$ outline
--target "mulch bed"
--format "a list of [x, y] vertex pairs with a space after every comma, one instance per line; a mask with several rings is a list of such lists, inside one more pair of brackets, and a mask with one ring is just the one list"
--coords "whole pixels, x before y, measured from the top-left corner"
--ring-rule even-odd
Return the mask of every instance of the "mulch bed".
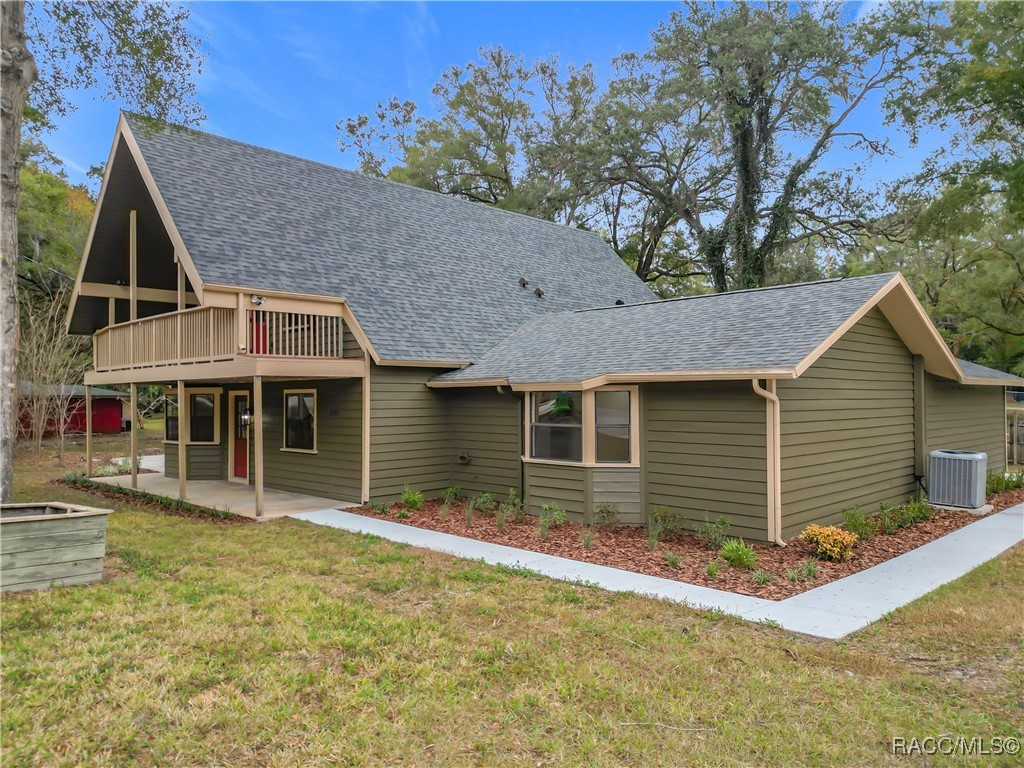
[[988, 498], [988, 502], [993, 505], [994, 511], [998, 512], [1017, 504], [1024, 503], [1024, 487], [1017, 489], [1013, 489], [994, 494]]
[[[817, 576], [812, 580], [790, 581], [785, 574], [813, 558], [814, 546], [797, 538], [790, 539], [785, 547], [753, 543], [758, 559], [757, 568], [770, 573], [776, 578], [764, 586], [752, 581], [751, 571], [733, 568], [723, 564], [713, 580], [707, 573], [708, 562], [718, 559], [717, 553], [706, 548], [703, 541], [695, 535], [682, 535], [662, 540], [654, 553], [649, 550], [646, 528], [634, 526], [596, 527], [591, 550], [585, 549], [582, 542], [583, 525], [571, 522], [550, 530], [546, 540], [539, 537], [536, 518], [530, 516], [522, 525], [507, 521], [504, 534], [499, 533], [493, 517], [474, 512], [471, 526], [466, 526], [464, 516], [465, 500], [453, 504], [445, 520], [440, 520], [441, 501], [429, 500], [415, 513], [395, 503], [382, 513], [367, 507], [350, 508], [345, 511], [469, 538], [612, 567], [772, 600], [781, 600], [881, 563], [980, 519], [964, 510], [938, 510], [930, 520], [918, 522], [893, 534], [879, 533], [870, 540], [858, 542], [851, 557], [843, 562], [817, 561]], [[665, 556], [669, 552], [678, 557], [678, 567], [672, 567]], [[398, 518], [400, 511], [409, 517]]]
[[179, 508], [166, 503], [129, 494], [115, 486], [98, 483], [94, 485], [85, 485], [60, 479], [51, 481], [51, 484], [65, 487], [139, 507], [155, 510], [173, 516], [200, 520], [216, 525], [226, 525], [247, 524], [255, 521], [241, 515], [231, 514], [226, 517], [222, 517], [206, 512], [185, 508]]

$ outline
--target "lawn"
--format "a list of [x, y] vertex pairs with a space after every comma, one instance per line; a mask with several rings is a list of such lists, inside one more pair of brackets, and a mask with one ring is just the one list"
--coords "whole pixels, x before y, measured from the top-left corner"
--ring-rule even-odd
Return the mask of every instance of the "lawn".
[[[410, 765], [874, 765], [903, 762], [889, 753], [892, 736], [1019, 736], [1022, 727], [1024, 550], [1020, 547], [842, 643], [825, 642], [641, 597], [572, 585], [289, 520], [247, 525], [221, 525], [118, 504], [109, 531], [109, 577], [103, 584], [4, 597], [2, 608], [4, 765], [260, 766]], [[85, 492], [42, 484], [58, 469], [23, 459], [19, 498], [96, 501]]]

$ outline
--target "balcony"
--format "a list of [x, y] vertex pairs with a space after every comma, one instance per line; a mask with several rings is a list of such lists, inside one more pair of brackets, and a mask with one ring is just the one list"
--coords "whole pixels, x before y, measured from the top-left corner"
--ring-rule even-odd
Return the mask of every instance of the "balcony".
[[364, 364], [362, 357], [344, 358], [343, 318], [335, 315], [208, 306], [203, 306], [104, 327], [93, 335], [93, 371], [87, 374], [87, 384], [170, 381], [178, 378], [199, 379], [240, 378], [256, 375], [299, 377], [362, 375]]

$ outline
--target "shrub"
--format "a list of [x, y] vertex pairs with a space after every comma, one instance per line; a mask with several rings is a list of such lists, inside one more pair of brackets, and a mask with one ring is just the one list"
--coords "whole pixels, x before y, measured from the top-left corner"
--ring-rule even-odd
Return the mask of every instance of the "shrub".
[[880, 505], [880, 511], [878, 517], [878, 523], [884, 533], [889, 534], [893, 534], [902, 527], [900, 508], [896, 505], [890, 505], [884, 503]]
[[716, 579], [721, 567], [721, 563], [715, 560], [713, 560], [708, 563], [707, 567], [707, 571], [709, 578]]
[[495, 511], [494, 516], [496, 527], [499, 533], [504, 533], [508, 516], [508, 509], [501, 503]]
[[371, 511], [380, 514], [388, 514], [388, 505], [381, 503], [375, 503], [371, 501], [368, 505]]
[[751, 574], [751, 578], [754, 583], [763, 586], [768, 584], [775, 580], [775, 576], [769, 572], [762, 570], [756, 570]]
[[989, 495], [1015, 489], [1024, 488], [1024, 471], [1001, 473], [999, 472], [993, 472], [988, 475], [986, 489], [987, 495]]
[[542, 509], [538, 525], [538, 531], [541, 539], [546, 539], [550, 528], [562, 526], [566, 522], [567, 516], [566, 511], [556, 504], [542, 504]]
[[420, 491], [412, 489], [407, 483], [402, 490], [401, 500], [404, 506], [410, 510], [415, 511], [421, 508], [424, 500], [423, 493]]
[[518, 496], [514, 488], [509, 488], [507, 497], [501, 501], [499, 505], [499, 510], [503, 510], [505, 515], [506, 519], [510, 518], [517, 524], [525, 522], [525, 510], [523, 502]]
[[844, 560], [851, 555], [853, 546], [858, 540], [857, 534], [832, 526], [810, 525], [800, 534], [800, 538], [815, 544], [817, 556], [834, 561]]
[[875, 518], [864, 514], [860, 507], [855, 507], [851, 510], [843, 510], [843, 527], [856, 535], [862, 540], [869, 540], [874, 536], [876, 523]]
[[909, 521], [908, 524], [929, 520], [933, 514], [933, 509], [922, 494], [919, 494], [904, 505], [904, 518]]
[[805, 579], [812, 580], [817, 577], [817, 562], [813, 560], [806, 560], [800, 567], [800, 568]]
[[678, 568], [680, 563], [680, 559], [678, 555], [674, 553], [670, 552], [666, 552], [665, 557], [667, 564], [672, 568]]
[[464, 511], [464, 517], [465, 525], [468, 527], [472, 525], [473, 513], [474, 499], [467, 499]]
[[396, 514], [397, 519], [407, 519], [411, 516], [408, 509], [402, 508]]
[[757, 563], [757, 556], [752, 546], [745, 543], [742, 538], [737, 539], [728, 539], [719, 550], [719, 554], [725, 562], [734, 567], [746, 569], [751, 569], [755, 567]]
[[699, 538], [703, 540], [707, 548], [711, 550], [719, 550], [725, 542], [728, 537], [728, 533], [731, 525], [727, 518], [720, 516], [713, 522], [705, 515], [704, 523], [696, 526], [696, 532]]
[[602, 502], [596, 506], [593, 518], [594, 524], [603, 527], [610, 527], [616, 525], [618, 521], [619, 507], [618, 503]]
[[665, 524], [665, 512], [667, 512], [667, 508], [657, 505], [647, 517], [646, 524], [649, 548], [652, 552], [656, 550], [658, 545], [659, 540], [664, 530]]
[[441, 495], [442, 503], [449, 507], [455, 502], [459, 495], [461, 489], [457, 486], [451, 486], [444, 489]]
[[477, 495], [473, 500], [473, 504], [474, 508], [483, 514], [488, 515], [492, 514], [495, 510], [497, 505], [495, 498], [493, 494], [484, 492]]
[[658, 518], [660, 521], [662, 534], [675, 535], [682, 533], [686, 529], [688, 521], [681, 511], [674, 510], [662, 505], [658, 505], [653, 508], [651, 515]]
[[786, 574], [786, 578], [790, 581], [794, 583], [800, 581], [802, 575], [801, 571], [798, 567], [797, 569], [793, 569], [787, 570]]
[[582, 535], [582, 542], [584, 549], [589, 550], [593, 548], [594, 528], [592, 525], [584, 527]]

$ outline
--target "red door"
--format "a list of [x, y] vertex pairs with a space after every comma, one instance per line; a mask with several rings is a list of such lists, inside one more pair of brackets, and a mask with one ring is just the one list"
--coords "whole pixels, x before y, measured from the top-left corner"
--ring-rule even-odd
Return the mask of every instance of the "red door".
[[238, 479], [248, 479], [248, 473], [248, 400], [248, 394], [239, 394], [234, 396], [234, 411], [233, 415], [234, 429], [232, 439], [234, 439], [232, 477]]

